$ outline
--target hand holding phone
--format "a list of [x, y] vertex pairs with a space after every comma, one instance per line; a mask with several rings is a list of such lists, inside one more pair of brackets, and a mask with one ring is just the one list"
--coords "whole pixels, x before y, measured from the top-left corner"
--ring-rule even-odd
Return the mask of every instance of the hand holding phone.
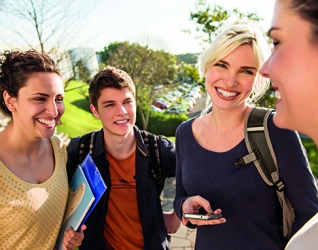
[[187, 219], [204, 220], [213, 220], [222, 218], [222, 214], [200, 214], [196, 213], [194, 214], [186, 213], [182, 216]]

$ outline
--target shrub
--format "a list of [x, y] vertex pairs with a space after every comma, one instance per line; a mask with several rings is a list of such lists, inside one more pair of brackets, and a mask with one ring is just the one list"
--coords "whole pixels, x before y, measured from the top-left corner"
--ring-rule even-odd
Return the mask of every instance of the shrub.
[[[189, 119], [188, 115], [182, 114], [177, 115], [171, 114], [166, 114], [155, 112], [151, 112], [149, 118], [148, 126], [147, 131], [159, 135], [171, 136], [175, 136], [175, 133], [178, 126], [183, 122]], [[141, 129], [143, 128], [142, 123], [141, 116], [137, 113], [136, 125]]]
[[311, 167], [313, 174], [316, 177], [318, 177], [318, 159], [317, 148], [314, 142], [310, 139], [306, 137], [301, 137], [302, 142], [306, 149], [308, 157], [309, 163]]

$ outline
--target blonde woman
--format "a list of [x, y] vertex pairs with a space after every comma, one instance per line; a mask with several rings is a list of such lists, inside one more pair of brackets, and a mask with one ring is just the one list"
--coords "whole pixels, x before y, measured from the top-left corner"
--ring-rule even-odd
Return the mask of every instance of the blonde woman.
[[[184, 225], [191, 227], [197, 227], [197, 233], [195, 245], [195, 250], [216, 249], [228, 250], [238, 249], [247, 250], [251, 249], [266, 250], [284, 249], [286, 242], [282, 229], [282, 209], [278, 200], [275, 188], [267, 185], [261, 177], [253, 162], [236, 169], [234, 161], [240, 159], [248, 153], [244, 139], [244, 123], [248, 114], [253, 107], [253, 103], [265, 92], [269, 82], [260, 75], [259, 70], [269, 54], [269, 47], [264, 36], [255, 26], [247, 22], [236, 22], [231, 25], [224, 27], [218, 34], [210, 46], [200, 55], [198, 65], [205, 80], [206, 90], [211, 101], [206, 110], [213, 109], [198, 117], [182, 123], [176, 131], [176, 157], [177, 161], [176, 178], [176, 197], [174, 203], [174, 209]], [[293, 226], [293, 234], [312, 216], [318, 211], [317, 189], [297, 132], [281, 129], [275, 126], [272, 114], [268, 120], [268, 129], [276, 156], [280, 173], [280, 177], [285, 184], [285, 190], [294, 208], [296, 217]], [[184, 218], [182, 214], [196, 212], [203, 208], [207, 213], [222, 214], [223, 218], [205, 221]]]

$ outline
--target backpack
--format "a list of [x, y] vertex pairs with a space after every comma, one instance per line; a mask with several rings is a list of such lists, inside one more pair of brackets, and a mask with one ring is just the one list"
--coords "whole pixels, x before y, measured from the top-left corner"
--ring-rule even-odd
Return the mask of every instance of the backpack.
[[[157, 190], [160, 196], [163, 189], [165, 183], [160, 162], [159, 150], [157, 140], [157, 136], [151, 133], [146, 131], [140, 130], [143, 139], [150, 153], [148, 156], [149, 165], [149, 169], [151, 176], [155, 181]], [[79, 155], [78, 164], [81, 164], [88, 152], [91, 156], [93, 153], [96, 137], [98, 131], [94, 131], [84, 135], [80, 138], [79, 149]]]
[[258, 108], [254, 108], [249, 113], [244, 126], [245, 141], [249, 154], [234, 162], [237, 168], [244, 165], [254, 162], [255, 165], [264, 182], [270, 186], [275, 186], [277, 195], [283, 211], [283, 235], [288, 239], [290, 238], [292, 226], [294, 219], [294, 212], [291, 204], [285, 192], [283, 181], [280, 179], [279, 174], [276, 157], [273, 149], [268, 130], [267, 123], [269, 115], [275, 111], [274, 109]]

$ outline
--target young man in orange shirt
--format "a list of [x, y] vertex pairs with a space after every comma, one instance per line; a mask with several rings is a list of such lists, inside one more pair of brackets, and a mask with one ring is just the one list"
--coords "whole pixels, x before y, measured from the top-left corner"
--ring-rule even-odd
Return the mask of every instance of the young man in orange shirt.
[[[95, 117], [101, 120], [103, 128], [97, 133], [92, 156], [107, 186], [107, 190], [85, 223], [87, 227], [84, 240], [80, 249], [126, 249], [133, 250], [146, 249], [153, 250], [170, 249], [169, 233], [175, 233], [181, 224], [174, 212], [166, 213], [162, 211], [160, 194], [157, 188], [157, 184], [150, 171], [149, 159], [150, 153], [143, 139], [142, 134], [147, 132], [138, 129], [135, 125], [136, 117], [135, 86], [128, 73], [113, 67], [108, 67], [95, 75], [90, 84], [89, 90], [90, 108]], [[162, 174], [163, 179], [175, 176], [175, 147], [173, 142], [161, 136], [157, 136]], [[68, 162], [68, 175], [70, 180], [78, 163], [80, 136], [72, 140], [67, 148], [69, 157]]]

